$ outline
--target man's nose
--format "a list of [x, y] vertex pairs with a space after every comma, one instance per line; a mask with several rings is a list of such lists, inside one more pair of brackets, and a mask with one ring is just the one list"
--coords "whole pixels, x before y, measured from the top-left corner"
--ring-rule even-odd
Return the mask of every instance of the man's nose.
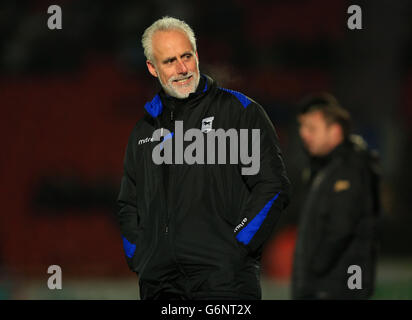
[[177, 73], [180, 74], [186, 74], [188, 71], [188, 69], [185, 64], [182, 60], [178, 60], [177, 67]]

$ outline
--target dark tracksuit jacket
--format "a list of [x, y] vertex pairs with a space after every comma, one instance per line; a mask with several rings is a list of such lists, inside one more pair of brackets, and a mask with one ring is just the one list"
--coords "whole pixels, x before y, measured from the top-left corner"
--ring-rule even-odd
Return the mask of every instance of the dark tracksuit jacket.
[[[379, 174], [378, 159], [375, 154], [369, 151], [364, 143], [359, 143], [360, 137], [353, 140], [349, 139], [337, 147], [327, 157], [311, 159], [311, 171], [306, 199], [302, 206], [293, 266], [292, 285], [292, 299], [366, 299], [372, 295], [374, 288], [376, 262], [378, 250], [378, 240], [380, 215], [379, 192]], [[356, 274], [348, 268], [353, 265], [361, 267], [355, 273], [362, 276], [357, 279], [350, 277]], [[348, 287], [348, 282], [352, 284], [362, 284], [354, 289]]]
[[[176, 99], [168, 96], [162, 91], [145, 105], [145, 115], [135, 126], [130, 136], [124, 161], [124, 173], [118, 198], [119, 210], [117, 216], [121, 231], [127, 262], [131, 270], [138, 273], [141, 299], [157, 298], [161, 292], [174, 293], [190, 299], [214, 298], [227, 297], [232, 298], [261, 299], [261, 293], [259, 279], [261, 251], [289, 200], [289, 184], [278, 143], [278, 139], [273, 126], [261, 106], [241, 93], [217, 87], [214, 80], [202, 74], [197, 91], [185, 99]], [[204, 126], [203, 119], [212, 118], [205, 124], [213, 129], [260, 129], [260, 169], [256, 175], [243, 175], [239, 172], [243, 164], [231, 164], [228, 156], [225, 164], [155, 164], [152, 158], [152, 151], [159, 142], [150, 140], [154, 131], [160, 128], [166, 128], [172, 133], [164, 137], [163, 143], [169, 143], [173, 146], [174, 121], [183, 120], [184, 131], [193, 128], [199, 129]], [[185, 148], [192, 142], [184, 142]], [[248, 145], [251, 153], [251, 140]], [[203, 132], [203, 137], [210, 133]]]

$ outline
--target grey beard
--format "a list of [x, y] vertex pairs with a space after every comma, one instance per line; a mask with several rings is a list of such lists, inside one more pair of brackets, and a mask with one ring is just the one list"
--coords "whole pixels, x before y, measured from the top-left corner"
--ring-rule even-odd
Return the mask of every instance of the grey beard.
[[[191, 75], [194, 77], [195, 83], [194, 87], [192, 91], [184, 94], [180, 94], [173, 86], [172, 83], [172, 79], [168, 80], [171, 82], [166, 85], [163, 83], [160, 76], [158, 78], [161, 85], [163, 89], [167, 94], [171, 96], [179, 99], [183, 99], [187, 98], [190, 94], [191, 93], [196, 92], [198, 86], [200, 81], [199, 63], [197, 59], [196, 60], [196, 73], [193, 72], [193, 74], [189, 73], [189, 75]], [[155, 66], [156, 71], [159, 76], [160, 74]]]
[[188, 74], [193, 76], [195, 82], [194, 86], [192, 90], [188, 92], [183, 94], [173, 87], [172, 83], [170, 83], [174, 80], [171, 79], [169, 84], [165, 85], [162, 81], [160, 77], [158, 77], [159, 81], [162, 87], [167, 94], [171, 96], [179, 99], [183, 99], [187, 98], [190, 94], [191, 93], [195, 92], [198, 86], [200, 81], [200, 76], [198, 71], [197, 74], [193, 72], [192, 74]]

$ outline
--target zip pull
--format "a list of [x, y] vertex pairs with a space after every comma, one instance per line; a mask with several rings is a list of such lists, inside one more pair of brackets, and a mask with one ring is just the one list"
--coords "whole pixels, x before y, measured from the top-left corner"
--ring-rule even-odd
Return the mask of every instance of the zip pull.
[[171, 121], [173, 121], [173, 109], [171, 112]]
[[168, 234], [168, 226], [166, 226], [165, 229], [165, 234]]

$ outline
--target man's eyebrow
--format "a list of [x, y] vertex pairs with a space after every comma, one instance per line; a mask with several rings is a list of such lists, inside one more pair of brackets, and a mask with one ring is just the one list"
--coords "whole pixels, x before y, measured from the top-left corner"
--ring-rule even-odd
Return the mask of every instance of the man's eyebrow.
[[168, 57], [161, 62], [165, 63], [170, 61], [171, 62], [177, 59], [175, 58], [177, 57]]
[[190, 51], [186, 51], [188, 52], [184, 52], [181, 56], [182, 57], [186, 55], [192, 55], [194, 54]]
[[[176, 60], [176, 57], [169, 57], [165, 58], [162, 62], [163, 63], [172, 62]], [[193, 52], [189, 51], [185, 52], [180, 56], [181, 58], [187, 55], [193, 56]]]

